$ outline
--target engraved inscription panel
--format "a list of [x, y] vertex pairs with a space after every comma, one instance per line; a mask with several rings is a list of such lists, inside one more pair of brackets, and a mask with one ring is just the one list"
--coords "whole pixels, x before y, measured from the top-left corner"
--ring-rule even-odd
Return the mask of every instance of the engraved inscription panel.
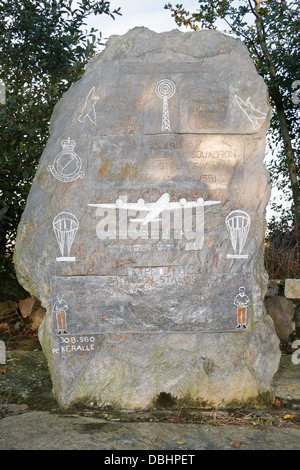
[[211, 81], [208, 83], [203, 83], [200, 85], [189, 90], [189, 128], [195, 132], [211, 129], [217, 129], [227, 127], [229, 98], [228, 89], [225, 84], [218, 82]]
[[102, 137], [94, 138], [90, 145], [88, 168], [89, 188], [94, 189], [102, 188], [104, 184], [107, 188], [128, 185], [133, 189], [143, 188], [147, 184], [155, 183], [159, 184], [174, 181], [183, 183], [187, 180], [196, 183], [198, 189], [226, 189], [232, 176], [232, 168], [243, 164], [243, 141], [232, 136], [216, 136], [176, 135], [171, 135], [152, 136], [112, 137]]
[[133, 85], [125, 85], [115, 86], [117, 85], [106, 86], [105, 95], [102, 99], [99, 106], [99, 130], [100, 134], [108, 135], [131, 134], [139, 133], [143, 132], [144, 122], [144, 116], [143, 95], [144, 87], [140, 85], [137, 84]]
[[[237, 313], [234, 301], [239, 292], [240, 286], [245, 286], [247, 296], [251, 291], [251, 275], [247, 273], [231, 275], [221, 274], [204, 275], [188, 273], [184, 266], [165, 267], [129, 268], [126, 276], [98, 276], [56, 277], [52, 278], [52, 305], [54, 306], [60, 293], [67, 306], [67, 333], [71, 335], [93, 335], [106, 333], [130, 332], [135, 333], [177, 331], [235, 331], [237, 324]], [[53, 334], [58, 334], [58, 323], [55, 317], [56, 313], [53, 306]], [[247, 307], [247, 328], [251, 321], [250, 303]]]

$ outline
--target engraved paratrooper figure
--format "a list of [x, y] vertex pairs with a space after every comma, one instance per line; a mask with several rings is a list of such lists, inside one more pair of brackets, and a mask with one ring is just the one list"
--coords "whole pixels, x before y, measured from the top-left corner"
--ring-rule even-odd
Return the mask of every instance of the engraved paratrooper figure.
[[247, 327], [247, 312], [250, 301], [248, 296], [245, 293], [245, 287], [241, 286], [240, 288], [239, 286], [239, 292], [235, 298], [234, 300], [234, 304], [237, 308], [237, 322], [236, 329], [246, 329]]
[[54, 304], [53, 307], [53, 311], [56, 315], [57, 323], [58, 335], [63, 334], [68, 334], [67, 327], [66, 312], [68, 308], [68, 304], [67, 303], [63, 298], [61, 293], [60, 292], [57, 296], [57, 300]]

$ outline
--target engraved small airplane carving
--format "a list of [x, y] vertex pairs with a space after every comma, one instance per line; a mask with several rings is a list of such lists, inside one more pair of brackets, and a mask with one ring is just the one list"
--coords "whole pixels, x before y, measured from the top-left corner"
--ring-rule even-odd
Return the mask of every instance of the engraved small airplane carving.
[[97, 125], [96, 124], [96, 118], [95, 105], [99, 97], [95, 96], [95, 87], [93, 87], [88, 94], [86, 98], [85, 104], [82, 110], [81, 114], [78, 118], [79, 121], [83, 123], [87, 117], [93, 124]]
[[113, 208], [129, 210], [143, 211], [147, 211], [148, 213], [145, 218], [140, 218], [130, 219], [131, 222], [141, 223], [142, 225], [146, 225], [154, 221], [160, 221], [159, 215], [166, 210], [176, 210], [180, 209], [198, 207], [202, 207], [210, 205], [220, 204], [222, 201], [206, 201], [202, 198], [198, 198], [197, 201], [192, 201], [188, 202], [185, 198], [181, 198], [178, 202], [170, 202], [170, 196], [168, 193], [164, 193], [155, 203], [145, 203], [144, 199], [139, 199], [137, 203], [130, 203], [124, 202], [118, 198], [114, 204], [88, 204], [88, 206], [96, 207], [109, 208]]
[[261, 126], [258, 124], [258, 120], [263, 120], [266, 118], [267, 114], [260, 111], [255, 108], [254, 108], [253, 104], [250, 103], [250, 97], [247, 98], [246, 102], [244, 102], [238, 95], [234, 95], [237, 103], [240, 108], [246, 115], [252, 124], [254, 130], [258, 129]]

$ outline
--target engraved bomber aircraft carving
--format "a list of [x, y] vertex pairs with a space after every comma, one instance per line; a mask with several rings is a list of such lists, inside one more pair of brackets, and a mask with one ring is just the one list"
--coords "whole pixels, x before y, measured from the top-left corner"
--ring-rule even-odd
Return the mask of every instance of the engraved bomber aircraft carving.
[[130, 203], [124, 202], [118, 198], [114, 204], [98, 203], [100, 204], [88, 204], [88, 206], [106, 208], [111, 209], [115, 208], [120, 209], [142, 211], [147, 211], [148, 213], [144, 218], [140, 218], [130, 219], [130, 221], [140, 223], [143, 225], [147, 225], [151, 222], [156, 221], [160, 221], [159, 215], [166, 210], [172, 211], [181, 209], [198, 207], [202, 207], [210, 205], [220, 204], [222, 201], [206, 201], [202, 198], [198, 198], [197, 201], [188, 201], [184, 198], [182, 198], [177, 202], [170, 202], [170, 196], [168, 193], [164, 193], [156, 202], [152, 203], [146, 203], [143, 199], [139, 199], [137, 203]]
[[99, 99], [99, 97], [95, 96], [95, 87], [93, 87], [88, 94], [83, 108], [79, 117], [78, 116], [78, 121], [82, 123], [84, 122], [87, 117], [95, 126], [96, 124], [96, 116], [95, 105], [96, 103]]
[[254, 130], [258, 129], [261, 126], [258, 124], [258, 120], [265, 120], [267, 114], [260, 111], [255, 108], [251, 102], [250, 104], [250, 97], [247, 98], [246, 102], [244, 102], [238, 95], [234, 95], [237, 103], [240, 108], [246, 115], [252, 124]]

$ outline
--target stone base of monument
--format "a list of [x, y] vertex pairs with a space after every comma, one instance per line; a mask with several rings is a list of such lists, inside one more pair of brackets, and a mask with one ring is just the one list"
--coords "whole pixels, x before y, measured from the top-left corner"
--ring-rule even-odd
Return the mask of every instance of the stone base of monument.
[[50, 137], [43, 153], [19, 228], [15, 251], [15, 264], [19, 281], [32, 296], [38, 298], [46, 310], [46, 316], [39, 330], [39, 337], [49, 364], [55, 396], [63, 408], [78, 402], [94, 403], [130, 409], [152, 407], [163, 394], [178, 403], [196, 407], [227, 406], [259, 401], [272, 395], [271, 381], [279, 365], [280, 350], [272, 319], [265, 313], [263, 301], [267, 288], [263, 259], [266, 208], [270, 194], [269, 175], [264, 165], [265, 139], [271, 115], [266, 84], [258, 75], [245, 47], [240, 41], [216, 31], [180, 32], [176, 30], [159, 34], [144, 28], [134, 28], [125, 35], [111, 37], [104, 51], [91, 61], [84, 76], [69, 89], [55, 108], [51, 122]]
[[[77, 358], [56, 360], [51, 363], [51, 370], [55, 395], [61, 407], [68, 407], [77, 402], [96, 405], [103, 407], [110, 405], [117, 408], [136, 409], [156, 407], [156, 402], [162, 391], [173, 397], [177, 405], [195, 408], [254, 406], [264, 406], [272, 404], [274, 400], [270, 383], [279, 366], [278, 341], [274, 336], [272, 320], [258, 322], [256, 332], [219, 334], [207, 334], [187, 333], [149, 335], [125, 333], [121, 335], [107, 335], [97, 340], [102, 344], [87, 362]], [[53, 351], [45, 349], [47, 356], [53, 358]], [[41, 340], [45, 343], [41, 330]]]

